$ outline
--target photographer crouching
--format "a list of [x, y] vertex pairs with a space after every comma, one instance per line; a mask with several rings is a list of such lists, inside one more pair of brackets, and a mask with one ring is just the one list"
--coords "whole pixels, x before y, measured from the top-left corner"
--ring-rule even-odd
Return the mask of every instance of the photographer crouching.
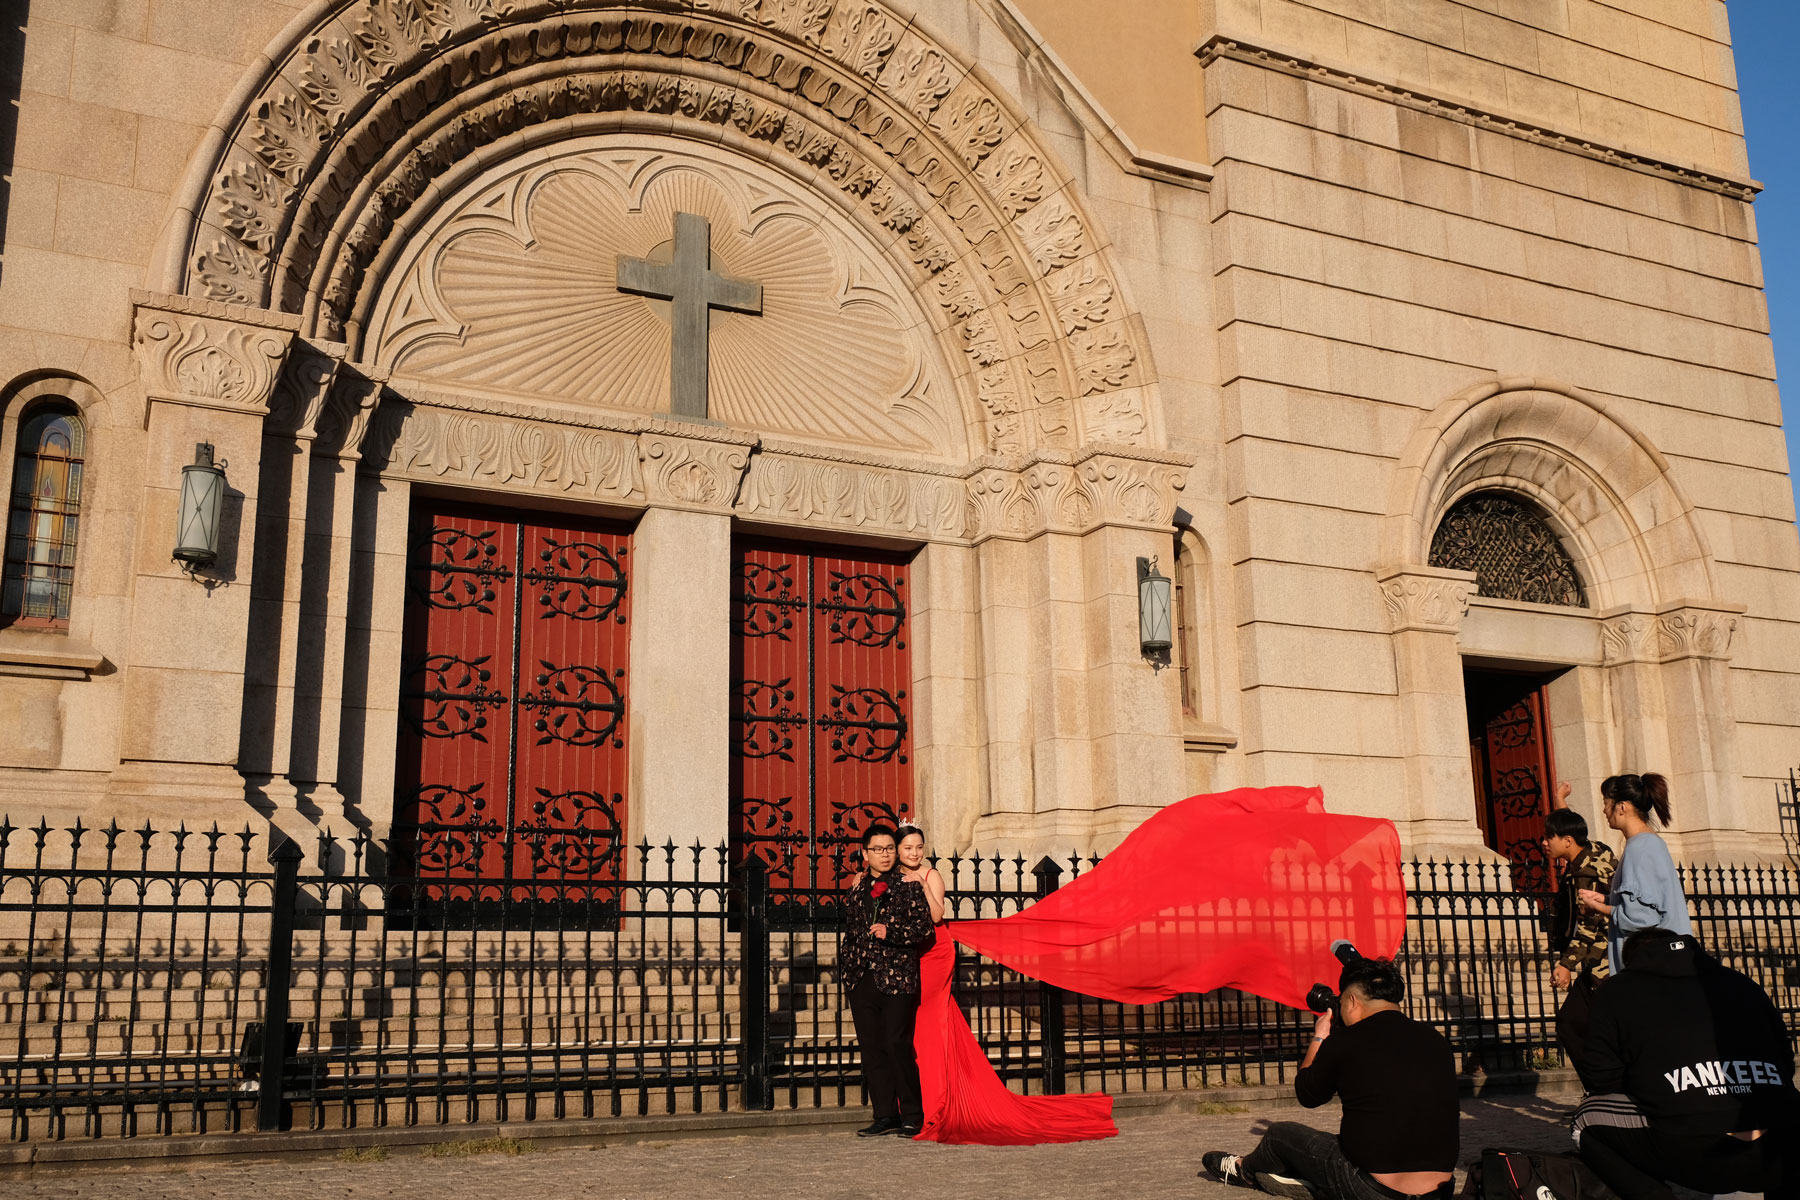
[[1293, 1122], [1273, 1123], [1256, 1149], [1243, 1157], [1215, 1150], [1202, 1156], [1206, 1172], [1229, 1185], [1255, 1189], [1294, 1200], [1402, 1200], [1422, 1196], [1449, 1197], [1458, 1153], [1459, 1091], [1451, 1045], [1440, 1033], [1404, 1014], [1405, 981], [1392, 960], [1363, 958], [1344, 944], [1338, 955], [1345, 963], [1340, 978], [1337, 1018], [1328, 1009], [1319, 1018], [1294, 1085], [1300, 1104], [1315, 1109], [1340, 1096], [1343, 1118], [1336, 1136]]

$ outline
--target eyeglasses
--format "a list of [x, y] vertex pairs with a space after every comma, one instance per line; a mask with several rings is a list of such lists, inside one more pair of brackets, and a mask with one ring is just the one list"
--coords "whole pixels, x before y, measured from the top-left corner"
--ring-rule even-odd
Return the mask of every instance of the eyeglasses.
[[866, 855], [884, 855], [897, 853], [897, 847], [891, 846], [885, 847], [865, 847], [863, 853]]

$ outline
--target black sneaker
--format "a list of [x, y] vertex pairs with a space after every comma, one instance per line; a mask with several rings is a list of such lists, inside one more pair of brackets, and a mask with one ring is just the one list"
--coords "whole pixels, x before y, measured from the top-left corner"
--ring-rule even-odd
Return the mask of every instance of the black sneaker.
[[1204, 1169], [1200, 1174], [1208, 1175], [1229, 1186], [1253, 1190], [1257, 1188], [1256, 1178], [1243, 1168], [1241, 1156], [1219, 1151], [1203, 1153], [1202, 1160]]
[[921, 1131], [921, 1126], [908, 1122], [904, 1122], [897, 1128], [896, 1133], [901, 1137], [908, 1139], [916, 1138]]
[[872, 1124], [855, 1132], [858, 1137], [878, 1137], [898, 1132], [902, 1128], [899, 1120], [895, 1118], [877, 1118]]

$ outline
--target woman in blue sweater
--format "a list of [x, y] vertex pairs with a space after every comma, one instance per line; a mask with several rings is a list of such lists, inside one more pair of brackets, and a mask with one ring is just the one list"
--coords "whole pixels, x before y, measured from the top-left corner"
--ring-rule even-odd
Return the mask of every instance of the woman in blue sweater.
[[1609, 776], [1601, 785], [1605, 816], [1610, 827], [1626, 836], [1624, 849], [1607, 895], [1589, 889], [1579, 892], [1580, 903], [1590, 910], [1610, 917], [1608, 952], [1610, 969], [1615, 973], [1623, 969], [1622, 947], [1632, 934], [1645, 929], [1663, 929], [1672, 933], [1692, 935], [1687, 902], [1666, 843], [1652, 830], [1651, 815], [1666, 828], [1671, 818], [1667, 781], [1662, 775], [1654, 774]]

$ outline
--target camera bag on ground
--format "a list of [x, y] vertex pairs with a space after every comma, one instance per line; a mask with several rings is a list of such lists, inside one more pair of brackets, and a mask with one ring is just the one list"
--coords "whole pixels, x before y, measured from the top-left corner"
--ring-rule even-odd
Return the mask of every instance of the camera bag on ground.
[[1543, 1153], [1504, 1149], [1486, 1149], [1471, 1168], [1462, 1194], [1463, 1200], [1617, 1200], [1616, 1194], [1575, 1154]]

